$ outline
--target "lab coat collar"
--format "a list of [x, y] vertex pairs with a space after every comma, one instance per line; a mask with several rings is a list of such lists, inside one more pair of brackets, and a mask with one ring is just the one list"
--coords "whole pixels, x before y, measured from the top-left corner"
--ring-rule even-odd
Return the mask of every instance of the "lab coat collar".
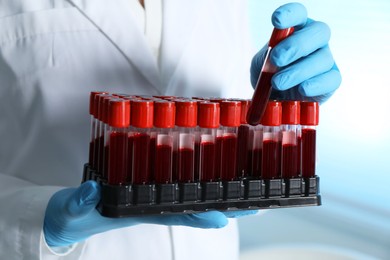
[[139, 73], [143, 75], [160, 93], [161, 91], [161, 82], [159, 73], [157, 63], [148, 45], [145, 35], [136, 25], [131, 14], [131, 8], [127, 0], [116, 0], [116, 4], [110, 4], [110, 1], [100, 0], [89, 1], [85, 0], [67, 0], [77, 7], [103, 34], [125, 57], [132, 65], [138, 69]]

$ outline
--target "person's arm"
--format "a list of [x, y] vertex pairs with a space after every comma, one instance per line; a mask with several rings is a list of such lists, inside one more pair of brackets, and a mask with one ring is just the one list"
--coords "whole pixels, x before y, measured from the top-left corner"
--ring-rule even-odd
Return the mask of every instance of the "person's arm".
[[1, 207], [0, 212], [0, 259], [41, 259], [42, 254], [47, 251], [49, 255], [55, 255], [56, 253], [50, 251], [45, 242], [43, 235], [43, 220], [48, 201], [53, 194], [63, 187], [45, 186], [39, 186], [12, 176], [0, 174], [0, 203]]

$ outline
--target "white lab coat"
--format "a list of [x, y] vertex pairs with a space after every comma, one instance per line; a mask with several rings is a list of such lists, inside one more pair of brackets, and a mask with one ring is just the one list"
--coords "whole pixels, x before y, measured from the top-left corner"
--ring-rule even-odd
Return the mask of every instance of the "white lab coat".
[[249, 43], [247, 30], [246, 3], [241, 0], [198, 0], [194, 1], [172, 0], [163, 0], [163, 23], [160, 59], [156, 62], [140, 29], [134, 25], [131, 8], [127, 0], [106, 1], [102, 0], [24, 0], [0, 2], [0, 234], [0, 259], [214, 259], [236, 259], [238, 255], [238, 236], [235, 222], [231, 221], [227, 228], [215, 230], [205, 230], [183, 227], [171, 227], [155, 225], [140, 225], [96, 235], [63, 254], [49, 250], [41, 233], [46, 205], [53, 193], [66, 186], [79, 186], [83, 163], [87, 161], [89, 134], [88, 96], [90, 91], [99, 90], [121, 93], [146, 94], [173, 94], [183, 96], [203, 95], [210, 96], [243, 97], [250, 93], [249, 72], [250, 59], [253, 52]]

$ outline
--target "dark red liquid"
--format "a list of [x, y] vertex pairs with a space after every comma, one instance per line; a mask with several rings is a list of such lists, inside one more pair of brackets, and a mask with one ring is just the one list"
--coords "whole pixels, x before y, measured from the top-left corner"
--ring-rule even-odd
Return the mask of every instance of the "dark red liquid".
[[237, 171], [240, 177], [241, 176], [246, 176], [248, 173], [248, 156], [249, 156], [248, 152], [249, 131], [249, 126], [245, 125], [241, 125], [238, 129], [238, 134], [237, 132], [238, 139], [237, 150], [238, 148], [237, 155]]
[[[94, 140], [94, 148], [93, 157], [94, 155], [93, 163], [92, 165], [93, 169], [97, 170], [98, 169], [99, 153], [99, 137], [96, 136]], [[98, 122], [97, 127], [97, 133], [100, 133], [98, 132], [100, 128], [100, 124]]]
[[145, 184], [150, 182], [151, 180], [149, 164], [150, 154], [149, 150], [150, 148], [150, 138], [149, 134], [143, 133], [136, 133], [133, 137], [133, 163], [132, 161], [133, 169], [133, 184]]
[[216, 178], [220, 178], [222, 174], [221, 169], [222, 157], [221, 159], [222, 153], [222, 136], [216, 138], [216, 140], [215, 145], [216, 143], [215, 152], [215, 176]]
[[301, 138], [302, 140], [301, 136], [298, 135], [297, 140], [297, 165], [298, 175], [302, 174], [301, 173], [301, 155], [302, 151], [301, 146]]
[[98, 138], [98, 160], [97, 165], [98, 173], [101, 174], [103, 173], [104, 167], [104, 135], [103, 135]]
[[215, 143], [211, 142], [205, 142], [200, 144], [200, 180], [203, 181], [215, 181], [215, 153], [216, 147]]
[[262, 179], [274, 179], [279, 177], [280, 161], [280, 142], [278, 142], [270, 140], [265, 140], [264, 142], [263, 140], [262, 168], [261, 173]]
[[251, 105], [248, 110], [247, 118], [247, 122], [252, 125], [258, 125], [265, 111], [267, 103], [269, 99], [271, 92], [272, 87], [271, 82], [272, 76], [275, 74], [267, 72], [261, 72], [261, 75], [257, 83], [252, 99]]
[[101, 172], [102, 177], [106, 179], [108, 176], [108, 167], [109, 161], [108, 163], [109, 159], [108, 157], [109, 155], [109, 145], [105, 145], [104, 147], [103, 158], [103, 169], [102, 174]]
[[92, 168], [96, 170], [97, 170], [98, 162], [98, 158], [99, 160], [98, 155], [99, 150], [98, 147], [99, 149], [98, 144], [98, 140], [100, 139], [96, 138], [95, 137], [94, 144], [94, 156]]
[[155, 168], [155, 179], [156, 183], [160, 184], [171, 183], [172, 181], [172, 153], [173, 147], [169, 145], [158, 145], [156, 149]]
[[108, 183], [112, 185], [126, 184], [127, 166], [127, 133], [119, 132], [112, 132], [110, 135], [109, 143], [108, 166]]
[[127, 178], [126, 178], [128, 183], [132, 183], [132, 179], [133, 179], [132, 175], [133, 165], [133, 143], [134, 139], [133, 135], [129, 135], [127, 141], [127, 149], [128, 147], [127, 156], [128, 170], [127, 174]]
[[200, 144], [199, 142], [195, 142], [194, 152], [195, 152], [194, 174], [194, 178], [195, 180], [199, 180], [200, 178], [199, 170], [200, 162]]
[[194, 180], [194, 150], [188, 148], [184, 148], [179, 150], [178, 157], [178, 181], [181, 182], [193, 182]]
[[287, 179], [294, 178], [299, 176], [298, 169], [298, 161], [297, 163], [298, 155], [298, 149], [297, 145], [289, 144], [284, 144], [282, 147], [282, 162], [281, 171], [282, 178]]
[[178, 180], [179, 170], [178, 151], [173, 151], [172, 156], [172, 181], [174, 182]]
[[90, 140], [89, 149], [89, 160], [88, 162], [90, 167], [93, 167], [94, 163], [94, 157], [95, 147], [94, 149], [95, 140], [91, 141]]
[[314, 129], [302, 129], [302, 137], [301, 141], [302, 147], [301, 161], [302, 169], [302, 177], [305, 178], [314, 177], [315, 173], [316, 151], [316, 130]]
[[156, 136], [152, 136], [150, 137], [149, 152], [149, 162], [150, 176], [150, 180], [153, 180], [155, 177], [155, 173], [156, 155]]
[[221, 179], [225, 181], [229, 181], [234, 180], [237, 178], [237, 166], [236, 162], [237, 158], [237, 136], [233, 135], [231, 136], [225, 136], [222, 138], [221, 149]]
[[[254, 154], [253, 149], [252, 149], [248, 147], [247, 154], [247, 168], [245, 176], [253, 176], [253, 172], [252, 168], [253, 168], [252, 166]], [[260, 168], [261, 170], [261, 167]]]
[[259, 177], [261, 176], [262, 166], [262, 149], [254, 149], [252, 155], [253, 153], [252, 170], [252, 176], [255, 177]]

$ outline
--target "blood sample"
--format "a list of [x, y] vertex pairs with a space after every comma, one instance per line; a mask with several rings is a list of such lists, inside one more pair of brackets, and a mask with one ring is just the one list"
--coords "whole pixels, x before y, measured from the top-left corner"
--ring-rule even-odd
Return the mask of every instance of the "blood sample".
[[200, 128], [198, 125], [195, 129], [195, 148], [194, 150], [195, 154], [195, 158], [194, 175], [194, 179], [196, 180], [200, 180], [200, 168], [199, 170], [200, 162]]
[[319, 122], [319, 106], [318, 102], [301, 102], [301, 119], [300, 117], [302, 131], [301, 142], [301, 173], [303, 178], [309, 178], [315, 176], [316, 161], [316, 127]]
[[104, 137], [102, 154], [101, 171], [101, 176], [103, 179], [107, 179], [108, 175], [108, 164], [109, 146], [108, 141], [110, 137], [109, 133], [111, 128], [109, 124], [109, 101], [113, 99], [118, 97], [110, 96], [104, 96], [101, 100], [102, 104], [101, 119], [104, 124], [103, 125], [103, 135]]
[[271, 63], [269, 55], [272, 49], [280, 42], [286, 38], [293, 33], [294, 29], [293, 27], [285, 29], [280, 29], [274, 28], [268, 45], [268, 49], [266, 53], [263, 65], [259, 75], [255, 90], [253, 94], [251, 106], [249, 108], [247, 116], [247, 120], [249, 124], [254, 125], [258, 125], [263, 115], [265, 110], [271, 93], [272, 87], [271, 80], [274, 74], [277, 72], [278, 68]]
[[248, 157], [253, 159], [252, 160], [250, 164], [252, 177], [253, 176], [254, 177], [260, 178], [261, 176], [262, 166], [263, 136], [263, 126], [261, 125], [255, 125], [257, 126], [252, 126], [253, 128], [252, 150], [248, 150]]
[[[216, 132], [215, 147], [215, 165], [214, 163], [215, 170], [215, 174], [216, 178], [220, 178], [222, 173], [221, 171], [222, 157], [221, 159], [222, 150], [223, 130], [219, 128]], [[221, 108], [221, 102], [225, 101], [226, 100], [225, 98], [215, 97], [209, 97], [207, 100], [210, 102], [219, 103], [219, 104]]]
[[98, 105], [95, 105], [95, 96], [99, 94], [109, 94], [106, 92], [99, 92], [95, 91], [90, 93], [90, 97], [89, 112], [91, 116], [90, 119], [90, 134], [89, 155], [89, 159], [88, 163], [90, 167], [94, 167], [95, 165], [94, 159], [95, 155], [95, 149], [96, 129], [99, 122], [97, 116], [97, 110], [95, 109]]
[[131, 124], [133, 132], [130, 138], [133, 144], [132, 159], [132, 166], [131, 177], [132, 184], [149, 184], [152, 180], [150, 170], [150, 144], [151, 136], [153, 125], [153, 109], [154, 105], [153, 101], [145, 100], [135, 100], [131, 102]]
[[281, 102], [275, 101], [268, 101], [266, 109], [264, 115], [262, 118], [261, 123], [263, 126], [263, 136], [262, 159], [262, 166], [261, 175], [262, 179], [266, 180], [275, 179], [280, 177], [280, 166], [281, 162], [280, 160], [281, 156], [280, 127], [282, 115], [282, 107]]
[[175, 103], [170, 101], [155, 101], [154, 106], [154, 125], [156, 128], [156, 137], [155, 170], [155, 182], [158, 184], [165, 184], [172, 183], [172, 163], [174, 140], [173, 129], [175, 125]]
[[97, 174], [102, 174], [103, 169], [104, 151], [104, 136], [105, 122], [103, 122], [103, 98], [106, 97], [113, 97], [109, 94], [99, 94], [95, 96], [95, 110], [97, 114], [98, 123], [96, 127], [95, 138], [95, 151], [94, 164], [95, 162], [94, 169], [99, 173]]
[[214, 163], [215, 170], [215, 174], [216, 178], [220, 178], [221, 176], [221, 171], [222, 157], [221, 159], [222, 149], [223, 132], [221, 129], [217, 129], [216, 133], [215, 146], [215, 165]]
[[198, 102], [198, 124], [200, 128], [200, 135], [199, 158], [199, 178], [201, 182], [216, 181], [217, 177], [215, 174], [215, 164], [216, 142], [216, 131], [219, 126], [220, 108], [219, 103], [207, 102]]
[[244, 177], [250, 176], [252, 162], [253, 146], [253, 127], [247, 123], [246, 119], [246, 115], [250, 104], [250, 100], [241, 100], [241, 114], [240, 118], [241, 124], [238, 128], [238, 132], [237, 134], [238, 138], [237, 151], [237, 169], [239, 176]]
[[298, 137], [300, 118], [300, 105], [299, 101], [282, 101], [282, 123], [281, 130], [282, 134], [281, 171], [281, 176], [285, 179], [289, 179], [299, 177], [298, 162]]
[[175, 101], [176, 109], [176, 120], [178, 144], [178, 150], [173, 152], [176, 154], [174, 162], [175, 171], [174, 171], [177, 175], [176, 180], [179, 182], [194, 182], [195, 180], [194, 172], [195, 168], [195, 129], [197, 125], [197, 102], [193, 100], [187, 100], [183, 101]]
[[108, 124], [110, 127], [108, 133], [109, 138], [108, 141], [109, 150], [108, 159], [108, 183], [112, 185], [121, 185], [126, 184], [127, 166], [127, 129], [130, 123], [130, 101], [121, 99], [112, 99], [109, 101], [108, 112]]
[[220, 159], [221, 163], [220, 165], [221, 173], [220, 178], [224, 181], [231, 181], [237, 179], [238, 175], [237, 172], [237, 146], [238, 138], [237, 136], [238, 126], [240, 126], [241, 116], [241, 101], [222, 101], [220, 104], [220, 121], [222, 133]]

